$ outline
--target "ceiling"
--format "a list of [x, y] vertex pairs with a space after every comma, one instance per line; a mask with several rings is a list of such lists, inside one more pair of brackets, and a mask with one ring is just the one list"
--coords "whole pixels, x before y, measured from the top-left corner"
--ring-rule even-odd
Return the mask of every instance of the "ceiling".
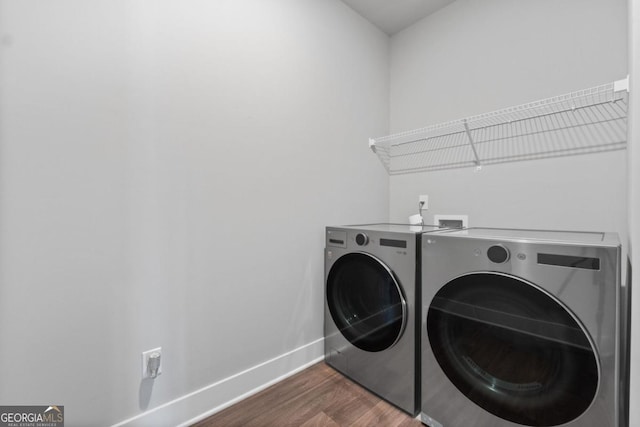
[[392, 35], [406, 28], [425, 17], [450, 4], [456, 0], [341, 0], [365, 18], [389, 35]]

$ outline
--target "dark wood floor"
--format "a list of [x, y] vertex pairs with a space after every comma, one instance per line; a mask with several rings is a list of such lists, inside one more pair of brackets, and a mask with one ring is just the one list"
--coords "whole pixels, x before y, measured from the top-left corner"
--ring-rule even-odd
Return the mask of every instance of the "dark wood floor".
[[396, 427], [423, 426], [420, 422], [352, 382], [325, 364], [321, 362], [222, 411], [196, 424], [191, 427], [238, 426], [301, 426], [306, 427], [327, 426], [331, 427], [342, 426], [373, 426]]

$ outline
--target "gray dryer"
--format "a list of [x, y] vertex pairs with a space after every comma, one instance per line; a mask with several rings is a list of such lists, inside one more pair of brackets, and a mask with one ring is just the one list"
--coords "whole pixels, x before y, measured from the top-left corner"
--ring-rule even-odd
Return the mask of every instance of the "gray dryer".
[[472, 228], [465, 230], [423, 237], [422, 264], [422, 388], [421, 421], [431, 427], [514, 427], [519, 426], [620, 427], [622, 401], [620, 379], [621, 361], [620, 338], [620, 244], [616, 234]]

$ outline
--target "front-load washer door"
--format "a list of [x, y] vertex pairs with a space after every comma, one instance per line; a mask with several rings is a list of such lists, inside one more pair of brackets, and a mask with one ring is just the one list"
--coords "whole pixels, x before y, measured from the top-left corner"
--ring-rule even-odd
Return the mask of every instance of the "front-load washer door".
[[450, 281], [437, 292], [429, 307], [427, 315], [427, 336], [436, 360], [448, 378], [466, 397], [485, 410], [505, 420], [528, 426], [554, 426], [564, 424], [577, 418], [589, 408], [597, 392], [599, 376], [599, 365], [593, 345], [582, 326], [564, 305], [535, 285], [513, 276], [499, 273], [484, 272], [465, 275]]
[[378, 259], [371, 255], [363, 253], [349, 253], [341, 257], [332, 265], [327, 278], [326, 291], [327, 303], [332, 319], [344, 337], [356, 347], [369, 352], [378, 352], [392, 347], [402, 335], [407, 321], [407, 307], [400, 285], [389, 268]]

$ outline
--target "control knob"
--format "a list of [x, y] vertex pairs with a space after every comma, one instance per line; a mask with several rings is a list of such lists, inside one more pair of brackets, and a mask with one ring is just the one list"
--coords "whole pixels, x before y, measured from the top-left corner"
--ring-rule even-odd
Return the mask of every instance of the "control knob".
[[487, 255], [490, 260], [495, 263], [504, 263], [508, 261], [510, 257], [510, 253], [509, 253], [508, 249], [501, 245], [492, 245], [487, 251]]
[[368, 244], [369, 240], [368, 236], [366, 234], [362, 233], [358, 233], [355, 239], [358, 246], [364, 246]]

